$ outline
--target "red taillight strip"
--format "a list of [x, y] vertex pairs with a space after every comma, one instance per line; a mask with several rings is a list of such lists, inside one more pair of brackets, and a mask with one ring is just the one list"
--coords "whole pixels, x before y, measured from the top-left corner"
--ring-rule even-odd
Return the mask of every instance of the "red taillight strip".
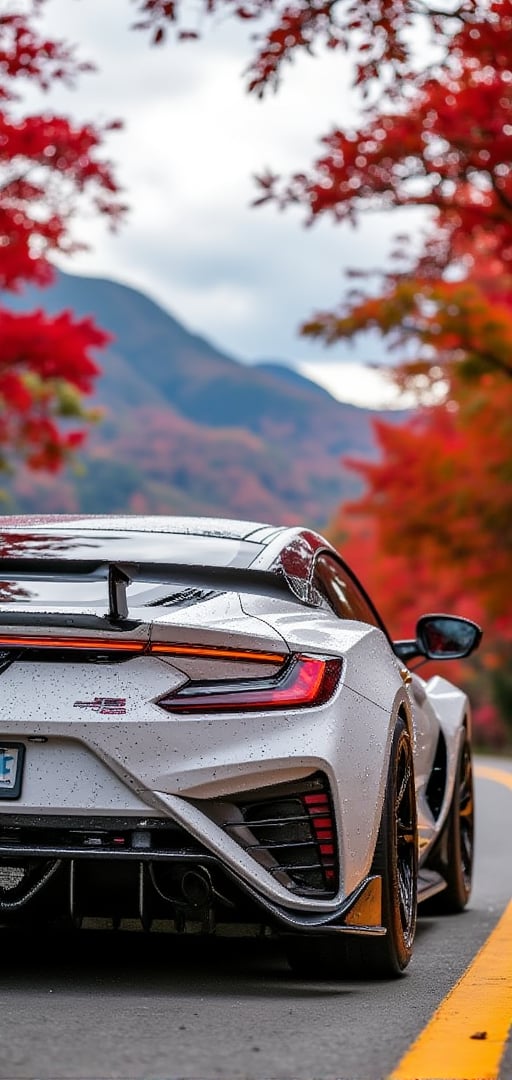
[[1, 635], [0, 640], [0, 648], [45, 648], [74, 650], [78, 649], [108, 652], [124, 651], [134, 653], [149, 653], [155, 655], [199, 656], [211, 659], [224, 659], [243, 660], [264, 663], [282, 664], [286, 658], [284, 654], [270, 653], [253, 650], [246, 650], [189, 645], [181, 645], [122, 638], [107, 638], [77, 636], [55, 637], [44, 635], [23, 636], [17, 635]]
[[341, 677], [342, 660], [296, 655], [274, 679], [225, 681], [191, 682], [173, 694], [165, 695], [155, 703], [170, 712], [187, 713], [202, 713], [236, 711], [264, 711], [269, 709], [300, 708], [324, 704], [333, 694]]
[[75, 650], [77, 649], [92, 650], [104, 652], [112, 651], [143, 652], [147, 646], [146, 642], [138, 640], [112, 639], [105, 641], [100, 638], [94, 638], [67, 636], [62, 638], [42, 635], [32, 636], [14, 636], [1, 635], [0, 640], [0, 648], [27, 648], [42, 649], [46, 648]]
[[330, 882], [335, 880], [335, 872], [333, 860], [336, 855], [334, 828], [329, 796], [325, 793], [303, 795], [302, 800], [309, 814], [311, 824], [315, 835], [325, 879]]

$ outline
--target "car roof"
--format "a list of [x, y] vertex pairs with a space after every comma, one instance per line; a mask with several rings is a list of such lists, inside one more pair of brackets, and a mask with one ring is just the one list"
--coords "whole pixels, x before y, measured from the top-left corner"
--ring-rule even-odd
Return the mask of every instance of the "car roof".
[[263, 542], [261, 536], [275, 536], [278, 532], [286, 530], [284, 526], [277, 526], [262, 522], [214, 517], [204, 517], [161, 515], [112, 515], [102, 514], [92, 515], [70, 514], [0, 515], [0, 532], [19, 531], [68, 531], [135, 532], [175, 534], [211, 537], [215, 536], [234, 539], [254, 539], [258, 542]]

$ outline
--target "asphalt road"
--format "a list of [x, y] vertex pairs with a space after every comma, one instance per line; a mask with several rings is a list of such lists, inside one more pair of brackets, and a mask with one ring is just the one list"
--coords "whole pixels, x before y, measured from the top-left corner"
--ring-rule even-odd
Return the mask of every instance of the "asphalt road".
[[[291, 976], [278, 943], [269, 939], [177, 939], [170, 935], [145, 935], [132, 931], [84, 930], [73, 936], [45, 938], [0, 930], [0, 1078], [8, 1080], [250, 1080], [384, 1080], [396, 1066], [452, 986], [459, 979], [496, 924], [512, 895], [512, 789], [489, 779], [477, 779], [477, 876], [470, 906], [462, 916], [420, 919], [414, 959], [404, 977], [388, 983], [302, 982]], [[505, 1049], [499, 1079], [512, 1080], [512, 1046]], [[491, 763], [512, 772], [512, 762], [499, 759]], [[475, 995], [475, 1028], [478, 1024], [479, 996]]]

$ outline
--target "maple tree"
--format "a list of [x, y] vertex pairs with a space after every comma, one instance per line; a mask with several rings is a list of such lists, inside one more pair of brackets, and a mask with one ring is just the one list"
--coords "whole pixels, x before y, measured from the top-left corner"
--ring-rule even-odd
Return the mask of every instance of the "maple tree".
[[260, 34], [250, 34], [256, 45], [256, 51], [248, 70], [248, 90], [261, 95], [278, 85], [285, 66], [301, 51], [310, 53], [318, 44], [343, 53], [350, 52], [355, 62], [353, 84], [365, 88], [373, 82], [391, 89], [417, 68], [417, 50], [411, 33], [418, 24], [426, 25], [432, 41], [445, 46], [450, 43], [454, 28], [460, 20], [477, 21], [488, 8], [481, 0], [462, 0], [443, 9], [443, 5], [412, 0], [371, 0], [367, 4], [356, 0], [229, 0], [206, 0], [192, 7], [184, 0], [133, 0], [137, 13], [136, 28], [148, 31], [154, 44], [162, 44], [172, 29], [180, 40], [200, 37], [203, 15], [229, 14], [249, 23], [263, 22], [264, 27]]
[[84, 425], [92, 414], [84, 408], [83, 397], [90, 393], [99, 370], [93, 352], [106, 344], [109, 337], [88, 319], [76, 320], [69, 311], [50, 317], [41, 310], [22, 315], [9, 311], [6, 294], [31, 284], [48, 285], [53, 277], [52, 255], [72, 253], [79, 246], [71, 231], [78, 204], [86, 200], [89, 206], [115, 226], [123, 211], [112, 166], [100, 156], [104, 132], [114, 126], [75, 125], [65, 117], [46, 112], [36, 115], [23, 113], [21, 88], [28, 83], [46, 92], [56, 80], [71, 82], [89, 66], [77, 60], [73, 48], [38, 33], [36, 22], [41, 0], [27, 0], [24, 13], [14, 10], [0, 15], [0, 288], [4, 297], [0, 306], [0, 468], [22, 459], [34, 468], [55, 470], [84, 437]]
[[[359, 295], [352, 289], [340, 311], [317, 314], [303, 329], [330, 344], [374, 325], [397, 347], [412, 343], [416, 351], [409, 375], [436, 379], [436, 367], [457, 361], [468, 372], [498, 368], [510, 376], [510, 306], [512, 302], [512, 81], [510, 47], [512, 0], [468, 0], [448, 5], [410, 0], [297, 0], [293, 4], [282, 0], [205, 0], [204, 13], [227, 11], [246, 21], [266, 20], [249, 73], [249, 91], [261, 93], [278, 82], [285, 63], [301, 52], [323, 43], [327, 48], [348, 51], [353, 61], [353, 89], [366, 94], [360, 129], [335, 129], [321, 140], [325, 151], [311, 168], [286, 179], [270, 174], [260, 176], [258, 204], [273, 201], [281, 207], [302, 204], [310, 223], [327, 214], [337, 221], [356, 225], [363, 213], [425, 208], [425, 225], [420, 237], [400, 236], [390, 269], [383, 270], [379, 291], [372, 297], [366, 285]], [[162, 42], [170, 26], [176, 26], [178, 36], [195, 36], [186, 22], [188, 5], [178, 0], [135, 0], [139, 18], [135, 25], [152, 32], [154, 43]]]

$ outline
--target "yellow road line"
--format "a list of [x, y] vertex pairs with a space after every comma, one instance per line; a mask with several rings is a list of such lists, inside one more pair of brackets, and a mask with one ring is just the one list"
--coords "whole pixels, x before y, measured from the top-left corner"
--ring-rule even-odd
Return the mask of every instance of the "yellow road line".
[[431, 1020], [388, 1080], [497, 1080], [499, 1067], [512, 1018], [512, 901], [494, 930], [465, 973], [443, 1001]]
[[488, 779], [505, 785], [512, 789], [512, 773], [503, 769], [483, 764], [478, 764], [475, 768], [475, 775], [479, 778]]
[[[512, 901], [497, 925], [464, 974], [445, 998], [423, 1031], [387, 1080], [499, 1080], [499, 1068], [512, 1020]], [[478, 777], [501, 783], [512, 789], [512, 773], [498, 768], [479, 764], [475, 770]]]

